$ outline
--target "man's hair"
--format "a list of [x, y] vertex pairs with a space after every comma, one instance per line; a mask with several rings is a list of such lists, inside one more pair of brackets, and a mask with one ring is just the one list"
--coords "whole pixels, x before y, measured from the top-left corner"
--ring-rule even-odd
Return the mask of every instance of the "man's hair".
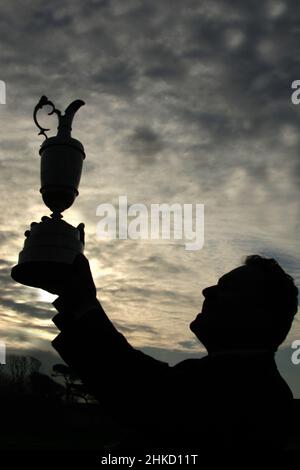
[[270, 328], [272, 339], [276, 348], [283, 342], [289, 331], [293, 320], [298, 308], [298, 290], [294, 283], [293, 278], [285, 272], [276, 260], [272, 258], [266, 258], [259, 255], [251, 255], [246, 258], [245, 265], [251, 269], [253, 269], [260, 274], [262, 280], [261, 285], [260, 299], [264, 305], [266, 312], [269, 312]]

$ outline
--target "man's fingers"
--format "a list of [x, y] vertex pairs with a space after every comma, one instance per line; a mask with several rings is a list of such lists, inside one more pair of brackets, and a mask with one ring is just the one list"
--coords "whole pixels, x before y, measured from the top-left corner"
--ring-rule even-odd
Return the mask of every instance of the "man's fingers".
[[[31, 232], [30, 230], [26, 230], [24, 233], [24, 235], [27, 239], [29, 237]], [[38, 224], [37, 222], [33, 222], [30, 224], [30, 228], [31, 228], [35, 225], [39, 225]]]

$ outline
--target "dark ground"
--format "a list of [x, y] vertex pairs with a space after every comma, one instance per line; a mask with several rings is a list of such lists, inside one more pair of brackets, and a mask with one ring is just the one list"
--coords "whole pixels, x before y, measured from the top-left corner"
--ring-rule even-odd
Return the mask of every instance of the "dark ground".
[[[33, 459], [37, 462], [53, 457], [55, 461], [61, 461], [66, 458], [69, 463], [82, 460], [87, 463], [89, 459], [100, 464], [101, 456], [109, 453], [116, 455], [115, 447], [130, 431], [113, 422], [106, 414], [104, 409], [96, 404], [73, 403], [69, 404], [53, 400], [43, 399], [35, 400], [25, 397], [17, 400], [13, 398], [1, 400], [0, 456], [2, 460], [6, 458], [11, 462], [16, 459], [24, 464], [28, 458], [30, 463]], [[288, 456], [296, 451], [300, 453], [300, 431], [299, 427], [300, 415], [300, 400], [294, 400], [295, 414], [293, 429], [290, 430], [290, 438], [288, 446], [284, 453]], [[123, 450], [123, 456], [127, 453]]]

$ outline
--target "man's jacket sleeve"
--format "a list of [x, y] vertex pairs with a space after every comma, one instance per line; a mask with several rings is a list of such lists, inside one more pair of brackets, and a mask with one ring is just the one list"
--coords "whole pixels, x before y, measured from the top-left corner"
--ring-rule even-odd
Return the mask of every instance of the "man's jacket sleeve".
[[52, 321], [61, 329], [61, 333], [55, 338], [52, 344], [62, 358], [81, 378], [98, 400], [107, 407], [112, 414], [135, 423], [139, 421], [145, 423], [145, 419], [152, 421], [161, 418], [161, 413], [168, 399], [167, 394], [170, 369], [168, 364], [157, 360], [135, 349], [130, 345], [122, 334], [118, 332], [106, 315], [100, 304], [96, 302], [76, 319], [68, 312], [59, 313]]

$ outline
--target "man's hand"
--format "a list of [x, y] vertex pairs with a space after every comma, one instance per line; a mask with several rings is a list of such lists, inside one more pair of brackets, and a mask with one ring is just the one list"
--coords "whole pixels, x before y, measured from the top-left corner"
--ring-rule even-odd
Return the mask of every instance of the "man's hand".
[[80, 302], [92, 300], [96, 298], [96, 288], [93, 279], [88, 259], [81, 253], [76, 256], [76, 257], [71, 266], [70, 272], [70, 276], [65, 279], [62, 283], [57, 294]]

